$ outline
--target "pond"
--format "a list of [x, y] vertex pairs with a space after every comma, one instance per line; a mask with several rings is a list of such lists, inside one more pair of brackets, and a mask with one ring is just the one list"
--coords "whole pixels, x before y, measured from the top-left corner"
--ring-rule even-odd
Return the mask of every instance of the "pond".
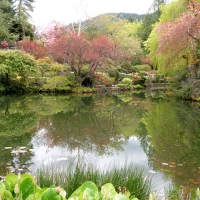
[[144, 167], [146, 174], [152, 177], [156, 184], [162, 188], [169, 183], [178, 186], [192, 188], [200, 187], [200, 107], [199, 103], [179, 100], [161, 95], [156, 96], [156, 93], [148, 94], [119, 93], [119, 94], [55, 95], [8, 95], [0, 96], [0, 145], [1, 151], [0, 158], [1, 162], [0, 173], [3, 175], [8, 172], [32, 172], [42, 166], [51, 163], [59, 165], [74, 159], [80, 156], [87, 161], [104, 168], [109, 167], [112, 165], [124, 165], [125, 162], [131, 162], [137, 165]]

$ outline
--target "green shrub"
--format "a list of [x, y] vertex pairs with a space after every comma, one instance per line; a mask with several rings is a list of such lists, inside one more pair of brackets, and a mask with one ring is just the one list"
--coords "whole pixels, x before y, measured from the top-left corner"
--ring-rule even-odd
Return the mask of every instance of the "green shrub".
[[[30, 55], [24, 52], [17, 50], [0, 50], [0, 71], [1, 79], [5, 79], [4, 84], [9, 85], [11, 78], [11, 76], [13, 80], [14, 78], [17, 83], [17, 81], [19, 82], [24, 81], [28, 76], [32, 75], [37, 72], [37, 64], [35, 59]], [[17, 80], [16, 77], [20, 77], [21, 78]]]
[[33, 56], [30, 55], [24, 52], [17, 50], [0, 50], [0, 82], [4, 91], [7, 92], [17, 92], [26, 91], [27, 84], [29, 75], [30, 76], [34, 76], [38, 72], [37, 63]]
[[126, 62], [122, 62], [121, 65], [121, 69], [120, 67], [119, 72], [124, 73], [131, 73], [132, 72], [131, 65], [130, 63]]
[[139, 72], [138, 68], [135, 66], [131, 66], [132, 72], [135, 72], [133, 73], [138, 72]]
[[47, 72], [49, 72], [51, 69], [50, 64], [45, 62], [43, 62], [39, 64], [38, 67], [40, 71], [42, 76], [45, 76]]
[[67, 91], [71, 90], [70, 84], [72, 83], [65, 77], [67, 76], [57, 76], [47, 79], [47, 82], [46, 83], [42, 88], [43, 91]]
[[74, 73], [69, 72], [68, 71], [65, 75], [67, 79], [72, 83], [70, 84], [74, 87], [77, 87], [81, 85], [79, 83], [76, 79]]
[[123, 78], [122, 80], [122, 84], [131, 85], [132, 84], [132, 80], [129, 78]]
[[142, 71], [151, 71], [152, 70], [150, 65], [146, 64], [142, 65], [136, 65], [134, 66], [137, 70]]
[[120, 75], [118, 70], [116, 69], [109, 69], [108, 72], [110, 78], [114, 78], [114, 83], [117, 83], [119, 79]]
[[32, 72], [37, 70], [36, 69], [37, 64], [35, 59], [34, 58], [34, 57], [29, 54], [26, 53], [19, 50], [0, 50], [0, 74], [7, 74], [16, 73], [21, 76], [24, 76], [27, 72], [27, 74]]
[[66, 66], [64, 64], [60, 64], [56, 62], [52, 62], [50, 65], [50, 69], [56, 73], [58, 75], [61, 71], [65, 71], [66, 70]]

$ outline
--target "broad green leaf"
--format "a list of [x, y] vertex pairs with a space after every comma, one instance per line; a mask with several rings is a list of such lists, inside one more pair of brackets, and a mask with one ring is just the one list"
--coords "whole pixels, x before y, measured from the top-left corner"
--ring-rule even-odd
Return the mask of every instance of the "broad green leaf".
[[117, 191], [116, 193], [114, 186], [110, 183], [106, 183], [106, 184], [102, 186], [101, 191], [102, 197], [103, 195], [103, 200], [110, 199], [115, 199], [113, 198], [117, 195]]
[[105, 197], [104, 199], [105, 199], [112, 200], [110, 199], [117, 200], [129, 200], [129, 198], [127, 198], [124, 194], [120, 193], [118, 194], [117, 194], [112, 198], [113, 197], [109, 198]]
[[40, 194], [42, 194], [44, 190], [42, 189], [37, 185], [36, 186], [36, 192]]
[[13, 200], [14, 199], [10, 191], [6, 190], [3, 192], [3, 199], [8, 200]]
[[0, 181], [0, 188], [1, 186], [5, 188], [5, 187], [4, 183]]
[[126, 190], [124, 194], [128, 199], [130, 197], [130, 193], [127, 189], [127, 192]]
[[37, 193], [35, 195], [35, 199], [33, 194], [29, 195], [27, 199], [30, 200], [41, 200], [41, 194]]
[[99, 199], [99, 194], [97, 186], [92, 182], [90, 181], [86, 181], [88, 182], [83, 183], [78, 189], [73, 192], [69, 199], [69, 200], [73, 200], [86, 198], [88, 199], [95, 200]]
[[48, 189], [48, 187], [44, 187], [40, 189], [43, 191], [43, 192]]
[[34, 186], [32, 180], [32, 178], [27, 178], [23, 180], [20, 185], [20, 191], [21, 189], [23, 199], [25, 199], [31, 194], [33, 194], [34, 190]]
[[29, 178], [33, 179], [33, 177], [29, 174], [22, 174], [21, 177], [21, 182], [27, 178]]
[[62, 197], [61, 197], [56, 189], [57, 188], [48, 188], [48, 189], [44, 191], [41, 197], [41, 200], [62, 200]]
[[18, 182], [18, 178], [17, 175], [13, 174], [8, 174], [8, 176], [7, 174], [5, 178], [7, 185], [12, 185], [13, 189], [14, 187]]
[[63, 188], [57, 187], [56, 188], [58, 192], [59, 190], [59, 194], [64, 198], [66, 197], [66, 192]]
[[[1, 196], [6, 189], [5, 188], [5, 186], [1, 185], [0, 185], [0, 194]], [[1, 181], [0, 183], [2, 183]]]
[[130, 200], [140, 200], [134, 196], [132, 196], [131, 195]]

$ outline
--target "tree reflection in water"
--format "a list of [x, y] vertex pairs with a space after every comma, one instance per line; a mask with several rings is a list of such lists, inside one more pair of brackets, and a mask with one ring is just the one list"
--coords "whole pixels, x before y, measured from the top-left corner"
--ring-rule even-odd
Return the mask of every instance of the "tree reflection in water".
[[[95, 161], [99, 158], [110, 158], [110, 162], [118, 154], [118, 162], [122, 161], [123, 157], [121, 153], [127, 151], [128, 147], [131, 154], [140, 155], [139, 150], [134, 149], [132, 139], [135, 138], [139, 140], [141, 146], [148, 157], [149, 163], [149, 167], [156, 172], [162, 172], [165, 180], [171, 180], [176, 186], [200, 187], [200, 180], [197, 175], [200, 173], [200, 150], [199, 146], [200, 142], [200, 118], [199, 105], [196, 103], [187, 102], [174, 99], [163, 98], [153, 99], [148, 97], [144, 98], [134, 94], [122, 94], [108, 95], [104, 94], [88, 95], [47, 95], [13, 96], [0, 96], [0, 148], [2, 149], [1, 158], [2, 174], [6, 171], [8, 162], [15, 168], [21, 167], [17, 162], [21, 162], [28, 167], [33, 163], [37, 165], [38, 159], [42, 159], [48, 155], [50, 160], [55, 156], [58, 161], [63, 161], [74, 159], [78, 153]], [[21, 146], [25, 146], [28, 153], [18, 155], [17, 160], [15, 155], [4, 149], [9, 146], [17, 149]], [[28, 151], [35, 147], [35, 153]]]

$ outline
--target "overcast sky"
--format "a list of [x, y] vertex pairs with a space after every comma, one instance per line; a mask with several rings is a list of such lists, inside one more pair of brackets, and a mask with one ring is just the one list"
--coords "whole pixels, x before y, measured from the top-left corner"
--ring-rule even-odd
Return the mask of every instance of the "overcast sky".
[[129, 13], [146, 14], [153, 2], [153, 0], [35, 0], [34, 7], [34, 12], [30, 15], [32, 15], [33, 24], [37, 26], [44, 26], [48, 24], [52, 21], [58, 21], [67, 24], [72, 22], [76, 22], [80, 18], [84, 20], [85, 16], [84, 13], [85, 11], [88, 17], [93, 17], [105, 13], [117, 13], [122, 12]]

